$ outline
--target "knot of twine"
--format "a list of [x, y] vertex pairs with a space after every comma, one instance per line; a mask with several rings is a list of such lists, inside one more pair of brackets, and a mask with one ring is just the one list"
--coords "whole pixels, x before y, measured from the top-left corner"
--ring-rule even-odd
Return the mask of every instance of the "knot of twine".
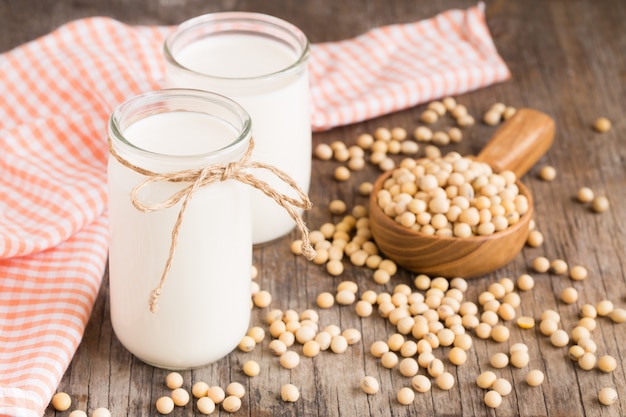
[[[155, 173], [130, 163], [115, 151], [110, 138], [108, 138], [109, 152], [122, 165], [146, 177], [131, 190], [131, 201], [135, 208], [143, 212], [157, 211], [171, 207], [182, 201], [179, 212], [171, 233], [171, 242], [168, 257], [158, 285], [150, 292], [149, 305], [151, 313], [157, 312], [158, 301], [173, 261], [180, 228], [188, 204], [195, 192], [200, 188], [215, 182], [233, 179], [249, 185], [261, 191], [284, 208], [295, 222], [302, 235], [302, 253], [308, 260], [312, 260], [316, 254], [309, 240], [309, 232], [302, 218], [297, 211], [297, 207], [308, 211], [312, 206], [310, 199], [287, 173], [271, 165], [250, 160], [255, 141], [251, 138], [246, 152], [240, 160], [226, 164], [213, 165], [200, 169], [191, 169], [168, 173]], [[139, 194], [142, 189], [152, 183], [163, 182], [183, 182], [190, 183], [163, 201], [151, 204], [144, 203], [139, 198]], [[278, 192], [267, 183], [259, 179], [248, 171], [252, 169], [265, 169], [297, 192], [298, 200], [289, 196]]]

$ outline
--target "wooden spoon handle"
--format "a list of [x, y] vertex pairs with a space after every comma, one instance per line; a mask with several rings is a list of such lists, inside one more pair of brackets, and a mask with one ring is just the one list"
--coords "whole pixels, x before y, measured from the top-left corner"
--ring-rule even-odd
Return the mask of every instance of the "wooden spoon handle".
[[555, 131], [555, 124], [552, 118], [541, 112], [526, 108], [520, 108], [511, 118], [501, 125], [487, 144], [475, 159], [487, 163], [497, 172], [505, 170], [511, 170], [520, 178], [545, 154], [552, 144]]

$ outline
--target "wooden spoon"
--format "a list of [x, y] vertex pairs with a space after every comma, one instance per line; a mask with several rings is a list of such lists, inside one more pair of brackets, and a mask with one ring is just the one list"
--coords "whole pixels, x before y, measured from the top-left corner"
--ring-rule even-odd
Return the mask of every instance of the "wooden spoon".
[[[373, 237], [381, 251], [388, 257], [404, 268], [416, 273], [423, 273], [433, 276], [454, 277], [458, 276], [468, 278], [487, 274], [509, 263], [519, 252], [525, 244], [529, 230], [529, 224], [534, 212], [532, 194], [518, 179], [516, 183], [521, 194], [527, 197], [529, 204], [529, 209], [515, 225], [489, 236], [473, 236], [465, 238], [428, 235], [411, 230], [399, 224], [384, 213], [377, 203], [377, 194], [383, 183], [393, 172], [392, 170], [383, 174], [376, 180], [370, 198], [370, 226]], [[551, 146], [555, 130], [554, 121], [547, 115], [538, 111], [529, 109], [519, 109], [514, 116], [500, 126], [483, 150], [474, 159], [488, 164], [497, 172], [510, 169], [520, 178], [540, 159]]]

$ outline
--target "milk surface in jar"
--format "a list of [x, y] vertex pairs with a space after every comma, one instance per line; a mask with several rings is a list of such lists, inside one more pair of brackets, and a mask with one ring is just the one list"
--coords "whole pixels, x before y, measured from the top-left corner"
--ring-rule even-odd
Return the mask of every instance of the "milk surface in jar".
[[[111, 317], [114, 330], [121, 343], [138, 358], [155, 366], [172, 369], [188, 369], [206, 365], [226, 355], [235, 348], [249, 327], [250, 311], [251, 247], [251, 187], [234, 180], [217, 181], [197, 189], [190, 198], [181, 222], [171, 266], [154, 312], [150, 311], [148, 300], [152, 290], [158, 285], [171, 247], [173, 228], [181, 208], [181, 201], [172, 207], [146, 212], [139, 211], [131, 202], [132, 189], [146, 178], [110, 156], [108, 173], [110, 234], [109, 264]], [[111, 117], [109, 128], [112, 146], [129, 164], [158, 173], [180, 172], [239, 160], [248, 147], [250, 136], [250, 122], [242, 108], [226, 98], [209, 93], [179, 90], [164, 90], [136, 97], [119, 107]], [[153, 204], [165, 201], [189, 183], [163, 181], [149, 183], [136, 195], [144, 204]]]
[[[196, 88], [219, 93], [231, 98], [243, 106], [251, 116], [254, 126], [255, 150], [253, 156], [254, 160], [272, 165], [286, 172], [307, 193], [309, 188], [311, 169], [311, 137], [309, 84], [307, 63], [309, 51], [308, 42], [304, 34], [293, 25], [274, 17], [255, 13], [229, 12], [204, 15], [183, 23], [165, 42], [166, 74], [166, 86], [172, 87]], [[271, 241], [288, 233], [296, 225], [288, 214], [271, 199], [258, 190], [253, 190], [253, 243], [257, 244]], [[254, 175], [268, 183], [273, 188], [292, 197], [297, 196], [287, 185], [261, 171]]]

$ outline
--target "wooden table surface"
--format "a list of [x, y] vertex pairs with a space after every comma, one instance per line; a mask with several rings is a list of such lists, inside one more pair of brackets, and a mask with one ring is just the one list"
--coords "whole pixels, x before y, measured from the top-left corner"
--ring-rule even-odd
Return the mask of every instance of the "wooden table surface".
[[[538, 248], [526, 247], [507, 267], [471, 281], [464, 299], [476, 302], [479, 294], [499, 279], [529, 273], [536, 279], [533, 291], [520, 292], [521, 302], [516, 314], [539, 318], [546, 308], [561, 313], [561, 327], [569, 332], [577, 323], [580, 305], [607, 299], [619, 307], [626, 307], [625, 291], [626, 201], [626, 124], [623, 119], [626, 106], [626, 2], [619, 0], [490, 0], [486, 2], [487, 21], [497, 47], [512, 72], [512, 80], [457, 97], [479, 121], [488, 106], [496, 102], [541, 110], [554, 118], [558, 130], [552, 148], [523, 179], [535, 198], [535, 220], [546, 241]], [[502, 343], [476, 338], [465, 365], [454, 367], [447, 359], [449, 347], [434, 350], [457, 380], [450, 392], [434, 387], [429, 393], [418, 393], [412, 406], [399, 405], [395, 393], [412, 382], [396, 369], [386, 369], [369, 352], [371, 344], [396, 332], [395, 327], [376, 313], [366, 319], [357, 317], [354, 306], [336, 306], [319, 312], [322, 327], [331, 324], [362, 331], [362, 339], [341, 355], [326, 351], [314, 358], [302, 358], [300, 366], [290, 371], [282, 368], [268, 349], [269, 337], [251, 353], [236, 351], [219, 362], [198, 370], [183, 372], [186, 387], [199, 380], [224, 387], [233, 380], [243, 383], [247, 392], [238, 416], [505, 416], [626, 416], [626, 326], [600, 317], [592, 336], [597, 345], [597, 356], [612, 355], [619, 366], [610, 374], [597, 369], [585, 371], [567, 357], [567, 348], [556, 348], [537, 329], [522, 330], [509, 321], [510, 341]], [[281, 17], [300, 27], [313, 43], [350, 38], [376, 26], [420, 20], [451, 8], [469, 8], [477, 2], [468, 0], [421, 1], [409, 0], [285, 1], [116, 0], [86, 1], [50, 0], [0, 0], [0, 51], [4, 51], [46, 33], [69, 20], [94, 15], [107, 15], [132, 24], [175, 24], [198, 14], [235, 9], [263, 12]], [[115, 416], [156, 416], [155, 399], [168, 393], [163, 381], [168, 371], [154, 368], [134, 359], [118, 342], [111, 327], [106, 276], [83, 340], [58, 389], [73, 395], [75, 407], [90, 410], [107, 406]], [[290, 245], [296, 233], [254, 251], [254, 263], [259, 270], [258, 284], [273, 294], [272, 308], [301, 311], [315, 307], [316, 296], [323, 291], [333, 292], [341, 280], [358, 282], [359, 295], [365, 291], [390, 292], [400, 283], [412, 285], [415, 274], [400, 270], [386, 286], [374, 283], [371, 270], [348, 264], [342, 277], [333, 278], [321, 267], [291, 254]], [[380, 171], [370, 163], [347, 182], [337, 183], [331, 175], [339, 163], [314, 160], [310, 196], [315, 206], [305, 217], [312, 230], [341, 218], [329, 214], [328, 203], [335, 198], [345, 201], [350, 208], [368, 201], [355, 191], [359, 183], [374, 180]], [[496, 410], [486, 407], [483, 400], [484, 391], [474, 383], [479, 372], [490, 370], [489, 355], [507, 350], [514, 342], [528, 344], [531, 364], [523, 369], [508, 367], [494, 372], [512, 382], [513, 390]], [[314, 144], [342, 141], [352, 146], [360, 133], [373, 132], [376, 127], [401, 127], [413, 131], [426, 104], [379, 118], [314, 135]], [[566, 276], [532, 271], [531, 262], [538, 256], [564, 260], [570, 265], [583, 264], [590, 272], [587, 280], [574, 282]], [[464, 154], [477, 154], [495, 129], [480, 122], [465, 130], [462, 142], [442, 147], [442, 153], [454, 150]], [[578, 189], [584, 185], [609, 198], [611, 205], [606, 212], [596, 213], [574, 199]], [[288, 381], [299, 387], [302, 397], [295, 403], [283, 403], [278, 390]], [[377, 377], [381, 387], [377, 395], [368, 396], [359, 389], [359, 381], [365, 374]], [[596, 396], [601, 387], [615, 387], [620, 397], [612, 406], [601, 405]], [[530, 368], [543, 370], [546, 378], [541, 387], [528, 387], [524, 378]], [[241, 373], [242, 364], [251, 358], [261, 363], [261, 375], [250, 379]], [[559, 300], [560, 291], [572, 285], [581, 295], [576, 303], [568, 305]], [[592, 130], [592, 122], [603, 115], [614, 122], [611, 131], [601, 134]], [[538, 179], [539, 168], [546, 165], [555, 167], [558, 175], [552, 183]], [[174, 410], [173, 416], [199, 416], [194, 404]], [[265, 308], [253, 310], [253, 325], [265, 326]], [[48, 409], [45, 417], [69, 415]], [[219, 408], [215, 415], [229, 415]]]

